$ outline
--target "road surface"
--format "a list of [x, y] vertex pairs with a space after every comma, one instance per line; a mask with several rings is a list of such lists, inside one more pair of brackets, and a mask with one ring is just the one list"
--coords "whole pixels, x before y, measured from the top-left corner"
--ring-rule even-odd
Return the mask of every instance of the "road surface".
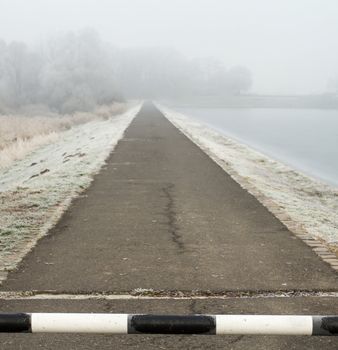
[[[317, 293], [338, 290], [337, 274], [251, 195], [243, 189], [202, 151], [169, 122], [153, 105], [147, 104], [141, 110], [88, 190], [75, 200], [60, 221], [23, 261], [16, 272], [12, 272], [1, 287], [1, 291], [47, 291], [52, 295], [63, 293], [72, 295], [98, 293], [131, 295], [146, 289], [149, 296], [155, 296], [157, 291], [168, 298], [174, 294], [190, 296], [197, 294], [203, 296], [234, 293], [235, 298], [196, 299], [104, 300], [24, 300], [0, 300], [1, 312], [108, 312], [131, 313], [187, 313], [338, 314], [338, 298], [320, 297]], [[2, 334], [0, 338], [1, 349], [241, 349], [337, 349], [337, 339], [324, 337], [236, 336], [142, 336]], [[280, 291], [290, 292], [303, 291], [307, 296], [278, 297]], [[267, 292], [272, 293], [270, 298], [255, 298]], [[250, 298], [239, 298], [243, 294], [249, 294]]]

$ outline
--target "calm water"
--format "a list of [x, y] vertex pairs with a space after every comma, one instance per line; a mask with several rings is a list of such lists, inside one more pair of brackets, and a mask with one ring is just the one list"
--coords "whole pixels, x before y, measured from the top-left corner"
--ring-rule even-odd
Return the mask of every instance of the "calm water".
[[338, 186], [338, 110], [286, 109], [237, 109], [215, 108], [174, 108], [182, 113], [195, 118], [209, 125], [215, 129], [256, 149], [269, 156], [330, 184]]

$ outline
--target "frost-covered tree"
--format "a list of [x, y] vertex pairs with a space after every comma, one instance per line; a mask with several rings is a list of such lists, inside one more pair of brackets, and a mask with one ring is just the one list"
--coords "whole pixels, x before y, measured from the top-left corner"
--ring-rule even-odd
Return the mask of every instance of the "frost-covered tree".
[[111, 56], [111, 49], [103, 43], [95, 32], [90, 30], [86, 30], [79, 33], [69, 33], [53, 39], [38, 50], [29, 50], [25, 44], [18, 42], [7, 43], [0, 41], [0, 108], [3, 110], [7, 108], [19, 108], [24, 105], [35, 104], [44, 104], [51, 108], [61, 112], [72, 112], [76, 110], [91, 110], [97, 104], [110, 103], [115, 100], [118, 95], [115, 80], [114, 63]]
[[38, 55], [28, 49], [25, 44], [18, 42], [13, 42], [7, 45], [3, 41], [0, 44], [0, 100], [2, 105], [9, 108], [17, 107], [23, 104], [28, 104], [36, 102], [39, 85], [39, 71], [41, 68], [41, 61]]
[[55, 39], [50, 42], [45, 51], [45, 63], [41, 73], [41, 95], [42, 101], [47, 101], [50, 106], [63, 112], [71, 112], [78, 109], [83, 110], [88, 110], [93, 108], [97, 104], [112, 102], [116, 96], [116, 89], [114, 83], [114, 77], [113, 64], [110, 60], [109, 50], [107, 50], [96, 33], [90, 30], [86, 30], [78, 34], [71, 33]]

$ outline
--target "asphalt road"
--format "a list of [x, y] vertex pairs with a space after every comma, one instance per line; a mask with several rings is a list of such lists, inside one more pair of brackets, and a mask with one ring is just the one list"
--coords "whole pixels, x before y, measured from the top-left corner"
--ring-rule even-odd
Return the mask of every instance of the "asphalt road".
[[[130, 126], [103, 168], [87, 191], [73, 203], [58, 224], [23, 261], [18, 270], [12, 273], [1, 287], [1, 291], [49, 291], [68, 293], [98, 292], [131, 293], [139, 288], [157, 290], [207, 293], [229, 291], [250, 291], [254, 294], [262, 291], [305, 290], [310, 294], [315, 291], [338, 291], [338, 275], [307, 246], [297, 238], [249, 193], [245, 191], [202, 151], [179, 131], [152, 105], [145, 105]], [[337, 342], [332, 338], [283, 337], [151, 336], [27, 335], [0, 335], [0, 349], [233, 349], [337, 349]], [[1, 311], [56, 311], [146, 313], [271, 313], [338, 314], [338, 298], [296, 297], [289, 298], [209, 300], [69, 301], [8, 301], [0, 300]]]

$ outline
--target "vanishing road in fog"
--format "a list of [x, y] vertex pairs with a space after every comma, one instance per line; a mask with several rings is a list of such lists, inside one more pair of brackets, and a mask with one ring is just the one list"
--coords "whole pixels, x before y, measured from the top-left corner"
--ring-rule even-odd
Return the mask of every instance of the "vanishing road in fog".
[[[152, 105], [145, 105], [131, 124], [108, 160], [106, 166], [95, 178], [90, 188], [74, 202], [57, 225], [25, 258], [17, 271], [11, 272], [1, 287], [1, 291], [49, 291], [50, 297], [44, 300], [27, 300], [18, 294], [18, 300], [0, 300], [1, 312], [92, 312], [189, 314], [194, 313], [222, 314], [243, 313], [274, 314], [332, 314], [338, 310], [338, 298], [320, 297], [315, 292], [337, 291], [337, 274], [251, 195], [243, 189], [199, 148], [180, 132]], [[16, 350], [24, 347], [31, 349], [200, 349], [337, 349], [334, 338], [263, 336], [120, 336], [84, 335], [12, 335], [0, 334], [0, 342], [4, 348]], [[74, 300], [71, 295], [103, 293], [126, 296], [116, 300], [106, 300], [103, 296], [93, 300]], [[194, 299], [170, 299], [171, 295], [196, 296], [228, 295], [234, 298]], [[151, 298], [145, 300], [131, 299], [131, 295], [146, 294]], [[70, 294], [69, 299], [57, 300], [59, 293]], [[291, 294], [290, 298], [280, 298], [281, 291]], [[159, 293], [168, 299], [153, 299]], [[305, 296], [294, 294], [295, 290], [304, 292]], [[260, 297], [267, 292], [271, 293], [269, 298]]]

